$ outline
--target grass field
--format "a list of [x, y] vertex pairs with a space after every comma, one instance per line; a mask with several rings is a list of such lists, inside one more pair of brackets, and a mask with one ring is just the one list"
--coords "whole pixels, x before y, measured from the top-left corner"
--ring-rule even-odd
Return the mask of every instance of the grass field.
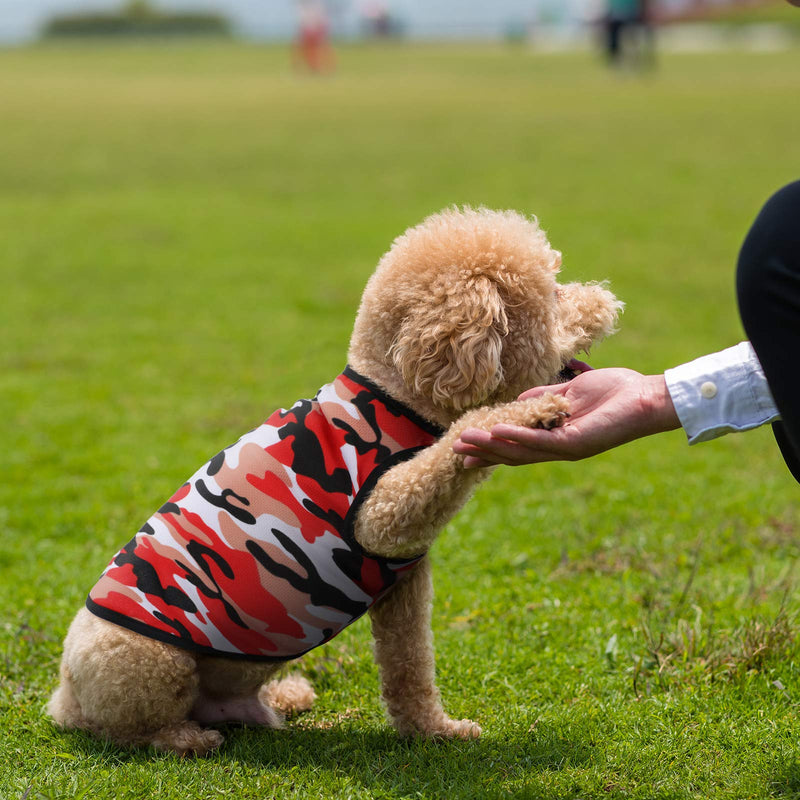
[[176, 47], [53, 47], [0, 51], [0, 268], [3, 327], [0, 380], [3, 479], [0, 483], [0, 798], [37, 798], [733, 798], [800, 797], [800, 622], [797, 617], [798, 493], [766, 429], [689, 449], [681, 432], [630, 445], [585, 463], [499, 470], [448, 529], [432, 551], [437, 585], [435, 621], [440, 686], [449, 712], [481, 721], [485, 735], [475, 743], [399, 741], [383, 721], [365, 620], [301, 663], [320, 694], [315, 709], [277, 733], [230, 727], [222, 750], [204, 762], [116, 749], [81, 734], [56, 731], [44, 714], [67, 625], [110, 556], [199, 464], [278, 408], [310, 395], [341, 369], [361, 287], [394, 236], [446, 204], [472, 203], [536, 213], [564, 257], [563, 279], [607, 279], [627, 305], [620, 332], [595, 350], [592, 362], [655, 372], [742, 339], [735, 306], [732, 268], [746, 228], [769, 193], [800, 174], [799, 52], [664, 56], [652, 75], [610, 74], [590, 55], [539, 56], [517, 48], [407, 46], [341, 49], [337, 75], [318, 80], [290, 73], [286, 49], [202, 44]]

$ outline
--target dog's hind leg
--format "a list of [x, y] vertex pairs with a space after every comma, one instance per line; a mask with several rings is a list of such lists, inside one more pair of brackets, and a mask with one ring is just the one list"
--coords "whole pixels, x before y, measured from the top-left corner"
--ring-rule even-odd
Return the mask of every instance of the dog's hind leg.
[[49, 710], [57, 724], [67, 728], [81, 728], [121, 745], [149, 745], [181, 754], [205, 755], [223, 742], [218, 731], [202, 729], [187, 718], [198, 694], [199, 682], [195, 657], [189, 652], [145, 637], [101, 619], [82, 608], [75, 618], [66, 637], [61, 668], [61, 684], [52, 697]]
[[171, 751], [179, 755], [205, 756], [220, 746], [224, 740], [222, 735], [216, 730], [202, 728], [197, 722], [190, 720], [184, 720], [173, 725], [169, 725], [162, 728], [142, 741], [143, 744], [149, 744], [155, 748], [161, 750]]
[[203, 723], [237, 722], [274, 728], [282, 727], [283, 715], [298, 713], [309, 709], [315, 697], [311, 684], [304, 678], [298, 675], [290, 675], [280, 680], [269, 681], [270, 677], [284, 665], [203, 656], [199, 661], [200, 679], [200, 692], [191, 713], [192, 718]]
[[288, 716], [304, 712], [310, 709], [316, 697], [313, 687], [307, 679], [297, 674], [290, 674], [284, 678], [262, 686], [259, 695], [267, 704]]
[[454, 720], [447, 716], [442, 706], [440, 694], [435, 682], [433, 639], [430, 627], [433, 591], [430, 565], [427, 556], [384, 598], [370, 609], [376, 661], [380, 669], [383, 699], [391, 721], [400, 734], [448, 738], [478, 738], [482, 729], [471, 720]]

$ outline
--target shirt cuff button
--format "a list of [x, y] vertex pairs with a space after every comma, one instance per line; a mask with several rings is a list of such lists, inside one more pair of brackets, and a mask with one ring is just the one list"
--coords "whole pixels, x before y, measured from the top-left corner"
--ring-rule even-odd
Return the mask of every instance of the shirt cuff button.
[[717, 394], [718, 390], [716, 384], [710, 381], [707, 381], [702, 384], [700, 388], [700, 392], [703, 398], [710, 399], [714, 398]]

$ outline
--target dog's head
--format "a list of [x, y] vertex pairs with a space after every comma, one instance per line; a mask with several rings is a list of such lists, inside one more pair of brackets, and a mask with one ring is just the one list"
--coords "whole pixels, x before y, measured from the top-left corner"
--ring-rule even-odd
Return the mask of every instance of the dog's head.
[[451, 208], [432, 216], [397, 238], [365, 288], [350, 347], [350, 363], [422, 411], [432, 412], [439, 421], [453, 419], [464, 410], [487, 403], [511, 400], [528, 387], [555, 382], [564, 365], [579, 352], [613, 331], [621, 305], [608, 290], [598, 284], [557, 284], [556, 277], [561, 264], [561, 253], [552, 249], [537, 223], [514, 212]]

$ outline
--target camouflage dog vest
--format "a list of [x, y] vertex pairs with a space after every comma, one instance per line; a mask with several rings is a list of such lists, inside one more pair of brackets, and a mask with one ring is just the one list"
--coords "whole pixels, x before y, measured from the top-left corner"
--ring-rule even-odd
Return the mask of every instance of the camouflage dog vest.
[[289, 411], [279, 410], [258, 427], [215, 456], [172, 496], [110, 563], [87, 598], [87, 606], [95, 615], [155, 639], [208, 654], [271, 660], [292, 659], [325, 642], [361, 616], [421, 558], [389, 559], [368, 555], [354, 539], [353, 524], [358, 509], [384, 471], [434, 442], [443, 431], [396, 401], [348, 366], [333, 382], [321, 388], [313, 400], [299, 400]]

